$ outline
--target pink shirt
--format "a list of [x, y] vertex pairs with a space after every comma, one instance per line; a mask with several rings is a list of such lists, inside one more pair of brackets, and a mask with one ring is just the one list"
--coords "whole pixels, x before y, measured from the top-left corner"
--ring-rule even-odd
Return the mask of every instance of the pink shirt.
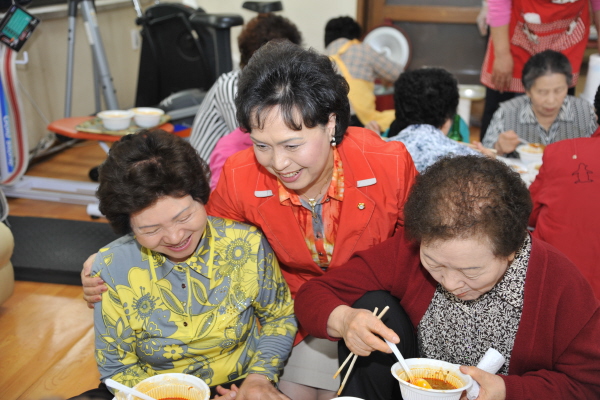
[[252, 146], [252, 142], [248, 133], [244, 133], [240, 128], [238, 128], [221, 138], [217, 143], [209, 159], [209, 165], [211, 172], [211, 179], [210, 184], [211, 190], [215, 189], [217, 184], [224, 164], [228, 157], [240, 151]]
[[[496, 27], [509, 24], [510, 20], [512, 5], [512, 0], [488, 0], [488, 8], [487, 21], [488, 25], [492, 27]], [[592, 6], [592, 10], [596, 11], [600, 9], [600, 0], [590, 0]], [[578, 0], [583, 1], [585, 0]]]

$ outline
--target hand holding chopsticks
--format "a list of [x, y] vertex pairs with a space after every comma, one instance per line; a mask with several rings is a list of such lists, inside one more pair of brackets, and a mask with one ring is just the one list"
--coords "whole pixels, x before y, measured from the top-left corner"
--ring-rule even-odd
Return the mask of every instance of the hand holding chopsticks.
[[[350, 359], [352, 358], [352, 360], [344, 378], [337, 393], [338, 397], [340, 395], [347, 381], [355, 363], [358, 356], [351, 352], [344, 362], [342, 364], [336, 373], [334, 374], [333, 379], [337, 378], [337, 377], [341, 372]], [[377, 316], [378, 319], [381, 319], [389, 309], [389, 306], [386, 306], [378, 316], [377, 314], [378, 308], [376, 307], [373, 312], [373, 315]]]

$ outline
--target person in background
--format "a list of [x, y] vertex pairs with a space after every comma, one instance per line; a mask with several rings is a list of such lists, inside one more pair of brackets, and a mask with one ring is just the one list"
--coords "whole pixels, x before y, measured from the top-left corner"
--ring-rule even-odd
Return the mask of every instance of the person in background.
[[[403, 206], [417, 173], [409, 153], [401, 142], [386, 142], [378, 135], [367, 129], [348, 126], [350, 115], [347, 83], [327, 56], [302, 48], [287, 41], [271, 41], [256, 52], [241, 73], [236, 101], [240, 127], [249, 133], [254, 147], [234, 154], [226, 161], [218, 184], [207, 205], [207, 214], [249, 223], [260, 228], [272, 246], [293, 296], [305, 282], [340, 268], [357, 251], [366, 249], [392, 236], [404, 222]], [[338, 368], [337, 344], [310, 336], [300, 328], [279, 387], [289, 397], [296, 400], [322, 400], [334, 398], [340, 382], [331, 378]], [[89, 277], [89, 262], [85, 263], [82, 275], [85, 297], [88, 302], [98, 301], [99, 293], [105, 290], [100, 279]]]
[[502, 103], [495, 113], [483, 142], [484, 147], [493, 148], [502, 156], [511, 155], [521, 143], [535, 143], [546, 145], [565, 139], [591, 136], [597, 127], [593, 106], [585, 100], [567, 94], [568, 87], [572, 82], [571, 64], [565, 55], [552, 50], [546, 50], [531, 57], [523, 67], [522, 83], [527, 94]]
[[351, 126], [366, 126], [370, 123], [376, 123], [380, 132], [387, 130], [394, 119], [394, 110], [376, 111], [374, 88], [374, 81], [378, 79], [390, 84], [395, 81], [403, 70], [404, 66], [391, 61], [383, 54], [378, 53], [367, 44], [360, 41], [361, 29], [357, 22], [352, 17], [338, 17], [328, 21], [325, 28], [325, 53], [333, 59], [339, 71], [347, 81], [350, 87], [349, 97], [352, 110]]
[[[567, 255], [575, 264], [590, 283], [598, 299], [600, 299], [600, 248], [600, 215], [596, 210], [600, 194], [600, 129], [597, 129], [592, 137], [564, 140], [547, 146], [544, 152], [542, 165], [537, 176], [529, 188], [533, 204], [533, 210], [529, 220], [529, 225], [535, 228], [532, 235], [553, 245]], [[600, 109], [600, 89], [595, 94], [594, 104], [597, 114]]]
[[[131, 388], [148, 377], [166, 373], [187, 373], [203, 379], [211, 388], [211, 394], [226, 393], [232, 384], [239, 400], [289, 399], [274, 387], [290, 352], [297, 329], [291, 296], [271, 248], [263, 234], [255, 227], [239, 222], [207, 215], [205, 207], [210, 193], [207, 166], [187, 141], [167, 132], [142, 130], [138, 133], [126, 136], [114, 144], [100, 169], [98, 193], [100, 209], [116, 232], [125, 235], [101, 249], [93, 264], [91, 274], [106, 283], [107, 290], [94, 310], [95, 354], [102, 381], [110, 378]], [[102, 382], [99, 388], [82, 394], [112, 400], [113, 395]]]
[[[208, 161], [217, 141], [237, 128], [236, 111], [234, 102], [241, 70], [234, 70], [220, 76], [207, 93], [200, 106], [194, 120], [190, 136], [190, 142], [199, 153], [203, 160]], [[295, 24], [280, 15], [270, 14], [260, 14], [250, 20], [243, 28], [238, 38], [238, 45], [240, 53], [240, 69], [244, 68], [255, 51], [272, 39], [286, 39], [298, 45], [302, 44], [302, 36]]]
[[390, 128], [389, 141], [399, 141], [403, 143], [411, 155], [417, 169], [421, 173], [438, 159], [446, 155], [476, 155], [481, 153], [454, 140], [450, 139], [447, 135], [452, 125], [459, 101], [458, 83], [454, 76], [444, 69], [440, 68], [423, 68], [415, 70], [406, 71], [397, 79], [394, 85], [394, 101], [396, 118]]
[[222, 137], [217, 143], [209, 158], [209, 165], [211, 172], [211, 177], [210, 184], [211, 190], [215, 190], [220, 177], [223, 166], [229, 156], [247, 148], [252, 147], [252, 143], [250, 135], [237, 128], [232, 132]]
[[[390, 373], [391, 366], [397, 361], [381, 337], [398, 344], [405, 358], [424, 357], [459, 364], [462, 372], [471, 376], [482, 387], [478, 399], [600, 399], [600, 305], [589, 284], [570, 260], [552, 246], [528, 234], [527, 224], [532, 205], [527, 188], [519, 175], [503, 162], [483, 156], [444, 157], [418, 176], [405, 207], [405, 231], [370, 249], [357, 253], [344, 267], [308, 282], [300, 288], [295, 300], [295, 311], [300, 323], [313, 335], [333, 340], [343, 338], [348, 350], [339, 352], [341, 358], [350, 351], [359, 356], [343, 394], [369, 400], [390, 400], [399, 398], [398, 383]], [[474, 367], [490, 347], [501, 353], [506, 360], [496, 376]], [[377, 306], [380, 310], [387, 305], [391, 307], [381, 322], [370, 311]]]
[[[490, 28], [490, 37], [481, 72], [481, 83], [487, 87], [481, 130], [481, 141], [485, 138], [491, 119], [501, 103], [526, 92], [527, 88], [522, 85], [521, 73], [524, 66], [530, 57], [545, 50], [559, 51], [567, 57], [571, 64], [574, 76], [569, 85], [570, 95], [574, 95], [581, 65], [588, 40], [590, 23], [589, 8], [593, 9], [596, 28], [600, 26], [600, 0], [559, 1], [555, 0], [488, 0], [487, 22]], [[600, 53], [600, 40], [597, 44]]]

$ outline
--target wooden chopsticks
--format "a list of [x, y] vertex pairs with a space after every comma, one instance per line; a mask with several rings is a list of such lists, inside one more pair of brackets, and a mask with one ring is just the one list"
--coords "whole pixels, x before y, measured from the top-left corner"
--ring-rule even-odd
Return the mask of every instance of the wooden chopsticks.
[[[353, 358], [350, 365], [343, 380], [337, 393], [337, 397], [340, 395], [347, 381], [355, 363], [358, 356], [351, 352], [334, 375], [332, 379], [336, 379], [350, 359]], [[373, 311], [373, 315], [377, 315], [377, 319], [381, 319], [389, 309], [389, 306], [386, 306], [378, 316], [377, 314], [378, 308], [376, 307]]]

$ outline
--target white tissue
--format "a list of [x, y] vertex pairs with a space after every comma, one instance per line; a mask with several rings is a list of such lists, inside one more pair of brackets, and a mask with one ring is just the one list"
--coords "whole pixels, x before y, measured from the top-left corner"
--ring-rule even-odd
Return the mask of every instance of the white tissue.
[[[492, 348], [489, 348], [484, 355], [477, 365], [477, 367], [489, 373], [494, 374], [500, 369], [505, 362], [505, 357], [496, 350]], [[477, 398], [479, 394], [480, 388], [479, 384], [473, 379], [473, 384], [467, 392], [467, 397], [469, 400], [473, 400]]]

